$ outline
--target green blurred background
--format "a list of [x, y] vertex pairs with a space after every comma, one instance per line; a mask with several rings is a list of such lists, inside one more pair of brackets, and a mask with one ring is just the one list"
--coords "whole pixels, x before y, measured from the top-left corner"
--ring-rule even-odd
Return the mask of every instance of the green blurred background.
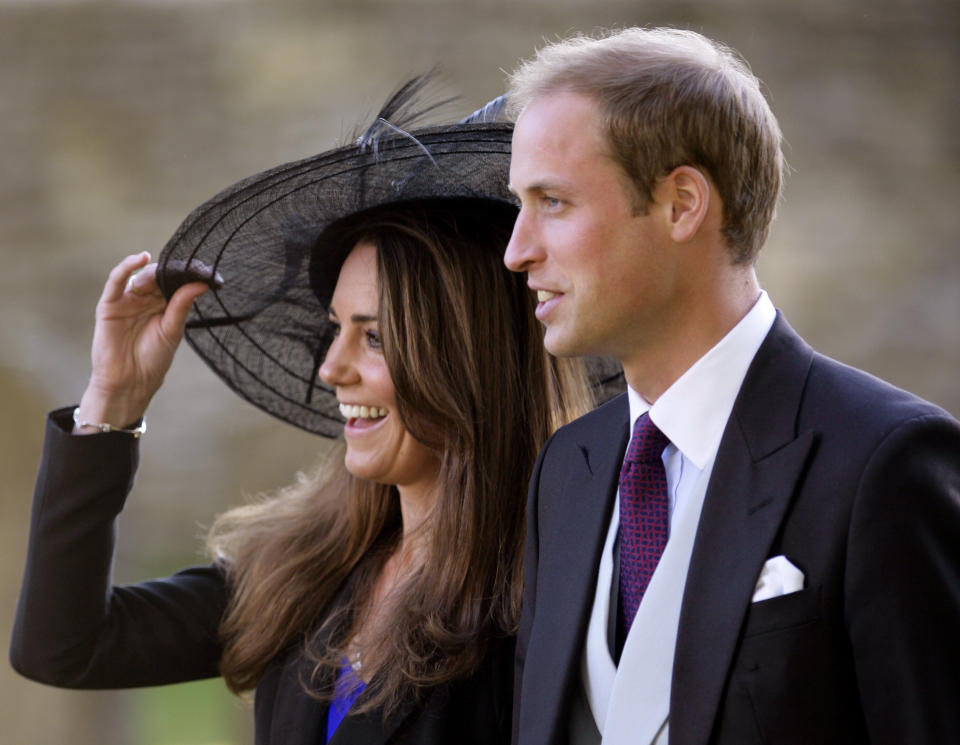
[[[666, 24], [699, 30], [741, 50], [765, 85], [784, 132], [793, 173], [760, 267], [761, 280], [796, 328], [821, 350], [909, 389], [960, 414], [960, 268], [956, 244], [960, 228], [960, 106], [956, 82], [960, 59], [957, 5], [933, 0], [680, 1], [468, 0], [381, 1], [153, 0], [118, 2], [0, 0], [0, 397], [3, 425], [0, 431], [0, 639], [7, 644], [23, 560], [29, 503], [47, 409], [76, 402], [86, 382], [93, 309], [106, 272], [122, 256], [142, 249], [157, 253], [189, 210], [228, 184], [253, 172], [341, 144], [402, 79], [440, 63], [446, 88], [463, 96], [451, 114], [465, 114], [502, 91], [505, 72], [548, 38], [599, 27]], [[187, 350], [179, 356], [151, 410], [138, 483], [122, 520], [116, 579], [130, 582], [203, 560], [200, 536], [214, 514], [246, 497], [284, 484], [314, 459], [323, 442], [282, 425], [237, 399]], [[229, 696], [219, 681], [126, 692], [67, 692], [24, 681], [3, 664], [0, 668], [0, 745], [216, 745], [252, 743], [250, 704]]]

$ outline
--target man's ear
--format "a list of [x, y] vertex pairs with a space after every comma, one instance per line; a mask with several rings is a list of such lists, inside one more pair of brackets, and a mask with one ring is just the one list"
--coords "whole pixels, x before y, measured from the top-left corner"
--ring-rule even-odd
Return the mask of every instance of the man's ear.
[[678, 243], [686, 243], [694, 238], [707, 216], [711, 200], [710, 182], [700, 170], [691, 166], [683, 165], [677, 167], [656, 186], [657, 202], [670, 208], [667, 216], [671, 238]]

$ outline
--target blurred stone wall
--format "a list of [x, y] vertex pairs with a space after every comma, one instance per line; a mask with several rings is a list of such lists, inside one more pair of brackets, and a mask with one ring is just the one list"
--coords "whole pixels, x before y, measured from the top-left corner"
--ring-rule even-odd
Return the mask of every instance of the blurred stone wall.
[[[821, 351], [891, 380], [960, 415], [960, 267], [956, 244], [960, 226], [958, 15], [954, 4], [932, 0], [680, 1], [467, 0], [279, 2], [227, 0], [97, 2], [0, 0], [0, 399], [3, 417], [1, 506], [0, 639], [7, 643], [22, 562], [29, 502], [47, 409], [77, 401], [87, 378], [93, 308], [108, 269], [126, 253], [159, 250], [189, 210], [229, 183], [258, 170], [342, 144], [403, 78], [440, 64], [448, 88], [463, 95], [452, 113], [465, 114], [503, 90], [504, 72], [548, 38], [599, 27], [666, 24], [699, 30], [742, 51], [764, 83], [785, 134], [791, 170], [779, 216], [760, 264], [761, 280], [796, 328]], [[202, 559], [199, 537], [212, 515], [246, 496], [287, 483], [324, 443], [272, 420], [236, 398], [185, 349], [151, 408], [139, 482], [122, 520], [116, 575], [122, 581], [154, 576]], [[233, 703], [216, 703], [228, 712], [218, 732], [199, 735], [187, 720], [173, 735], [143, 724], [155, 693], [62, 692], [21, 680], [4, 665], [0, 669], [0, 744], [249, 743], [249, 710]]]

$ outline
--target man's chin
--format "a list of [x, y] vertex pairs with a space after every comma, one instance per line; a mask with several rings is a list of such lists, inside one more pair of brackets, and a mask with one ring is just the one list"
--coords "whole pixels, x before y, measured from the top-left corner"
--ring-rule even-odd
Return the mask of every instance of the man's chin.
[[560, 333], [558, 328], [547, 328], [544, 338], [544, 347], [550, 354], [556, 357], [576, 357], [590, 354], [590, 352], [583, 350], [583, 345], [577, 343], [577, 339], [572, 339]]

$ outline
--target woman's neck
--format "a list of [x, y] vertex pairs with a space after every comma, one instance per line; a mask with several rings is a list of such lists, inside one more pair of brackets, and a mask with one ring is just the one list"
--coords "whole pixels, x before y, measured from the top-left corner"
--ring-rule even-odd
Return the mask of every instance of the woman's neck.
[[437, 501], [437, 482], [433, 481], [429, 485], [414, 487], [396, 486], [399, 497], [402, 527], [401, 553], [408, 548], [411, 542], [416, 540], [424, 523]]
[[348, 649], [348, 658], [354, 666], [355, 672], [364, 683], [368, 683], [380, 663], [377, 659], [363, 652], [377, 645], [370, 643], [371, 635], [376, 634], [379, 624], [396, 598], [395, 592], [423, 565], [423, 548], [418, 536], [408, 540], [406, 534], [400, 540], [389, 556], [382, 564], [373, 583], [368, 601], [364, 603], [353, 630], [352, 641]]

